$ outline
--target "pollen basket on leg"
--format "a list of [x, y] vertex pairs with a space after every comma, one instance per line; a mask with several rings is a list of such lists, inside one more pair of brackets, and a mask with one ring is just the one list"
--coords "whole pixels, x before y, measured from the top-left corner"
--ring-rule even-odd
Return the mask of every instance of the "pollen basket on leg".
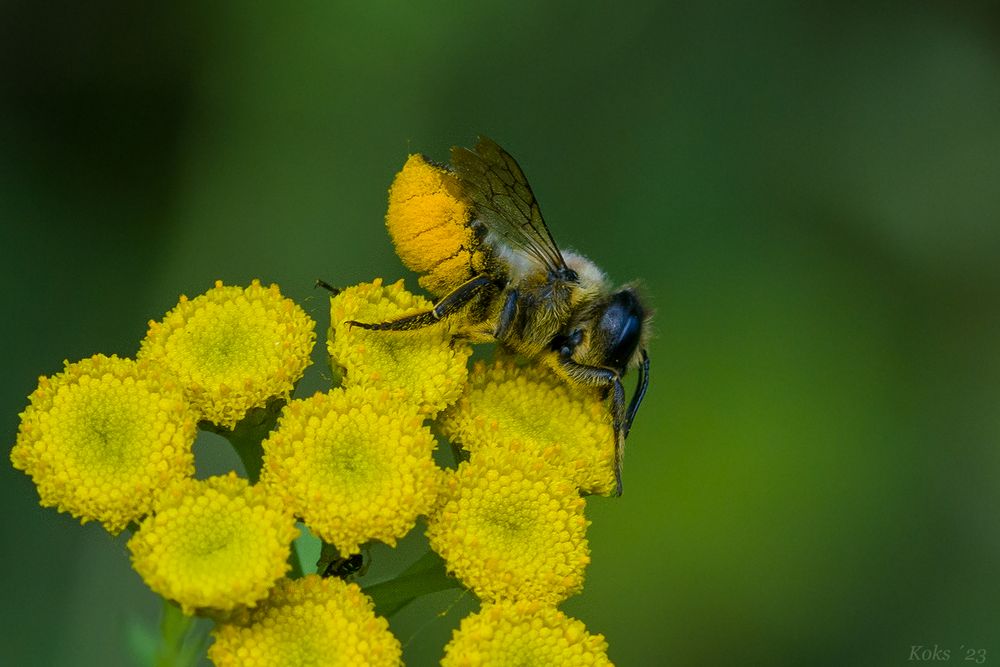
[[472, 212], [469, 206], [461, 197], [457, 178], [445, 169], [431, 165], [420, 155], [411, 155], [396, 177], [390, 189], [386, 225], [399, 257], [408, 268], [423, 275], [419, 281], [422, 287], [435, 294], [443, 294], [472, 277], [484, 264], [483, 254], [479, 249], [479, 241], [469, 224]]

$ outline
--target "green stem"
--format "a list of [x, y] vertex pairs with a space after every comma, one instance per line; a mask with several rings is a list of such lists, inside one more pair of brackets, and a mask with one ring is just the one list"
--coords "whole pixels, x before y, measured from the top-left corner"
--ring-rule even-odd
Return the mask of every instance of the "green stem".
[[[270, 401], [264, 408], [254, 408], [232, 429], [226, 429], [207, 423], [201, 423], [202, 428], [213, 431], [227, 439], [240, 459], [250, 482], [255, 484], [259, 481], [263, 464], [263, 451], [262, 442], [274, 428], [285, 402], [282, 398]], [[292, 541], [288, 561], [291, 567], [289, 576], [296, 579], [304, 575], [296, 544]]]
[[289, 574], [289, 578], [296, 579], [301, 578], [304, 574], [302, 569], [301, 560], [295, 540], [290, 544], [290, 552], [288, 561], [291, 567]]
[[161, 640], [154, 663], [154, 667], [181, 667], [189, 663], [184, 661], [184, 657], [190, 653], [185, 650], [185, 643], [193, 624], [194, 618], [184, 614], [176, 604], [164, 598], [160, 625], [161, 633]]
[[273, 399], [265, 407], [252, 409], [233, 429], [226, 429], [206, 422], [200, 423], [201, 427], [221, 435], [229, 441], [242, 462], [250, 482], [255, 483], [259, 480], [263, 463], [263, 453], [262, 442], [274, 428], [285, 402], [283, 399]]

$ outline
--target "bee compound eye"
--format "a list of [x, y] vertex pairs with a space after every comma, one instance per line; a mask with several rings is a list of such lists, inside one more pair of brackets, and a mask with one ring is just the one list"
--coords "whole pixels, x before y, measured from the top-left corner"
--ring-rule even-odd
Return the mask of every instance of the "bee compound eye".
[[624, 370], [639, 344], [645, 313], [632, 291], [624, 290], [615, 294], [604, 313], [600, 326], [605, 331], [610, 342], [605, 357], [605, 363], [608, 367]]

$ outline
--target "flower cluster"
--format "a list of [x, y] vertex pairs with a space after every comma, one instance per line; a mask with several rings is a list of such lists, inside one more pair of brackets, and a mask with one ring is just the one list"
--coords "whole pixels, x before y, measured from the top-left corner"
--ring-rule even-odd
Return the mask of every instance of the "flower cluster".
[[607, 409], [597, 397], [569, 390], [538, 365], [523, 366], [502, 357], [489, 364], [477, 362], [463, 397], [440, 419], [440, 429], [468, 452], [469, 458], [449, 473], [436, 510], [427, 523], [431, 546], [444, 558], [450, 570], [484, 602], [482, 611], [464, 620], [446, 649], [443, 665], [549, 664], [553, 665], [608, 664], [603, 636], [587, 634], [582, 623], [564, 616], [555, 606], [581, 589], [590, 557], [586, 539], [585, 501], [580, 492], [610, 494], [614, 488], [612, 438]]
[[[337, 382], [328, 391], [293, 397], [315, 344], [315, 322], [274, 285], [216, 286], [193, 299], [184, 298], [160, 320], [151, 322], [134, 360], [100, 355], [67, 365], [61, 373], [41, 378], [26, 407], [10, 460], [34, 479], [43, 504], [104, 525], [112, 534], [129, 527], [132, 564], [151, 589], [187, 613], [215, 620], [209, 657], [217, 665], [401, 664], [402, 647], [375, 611], [379, 603], [335, 568], [303, 575], [296, 551], [297, 521], [345, 561], [376, 541], [393, 546], [424, 517], [428, 539], [447, 585], [464, 585], [483, 605], [463, 622], [444, 651], [443, 665], [609, 665], [606, 641], [556, 608], [582, 588], [589, 558], [585, 496], [613, 492], [613, 436], [607, 406], [598, 394], [565, 385], [543, 366], [503, 357], [468, 368], [471, 346], [445, 321], [400, 331], [366, 327], [429, 311], [434, 304], [405, 290], [401, 281], [387, 286], [378, 279], [342, 290], [331, 297], [327, 351]], [[429, 215], [441, 217], [441, 242], [464, 228], [468, 212], [444, 170], [412, 157], [393, 186], [387, 224], [410, 263], [418, 262], [415, 240]], [[244, 463], [245, 474], [196, 479], [193, 448], [199, 426], [227, 437]], [[454, 278], [457, 268], [440, 268], [424, 277], [433, 292]], [[450, 439], [456, 464], [441, 469], [436, 434]], [[469, 253], [469, 266], [483, 259]]]
[[62, 373], [40, 379], [24, 413], [11, 461], [34, 478], [42, 503], [70, 513], [84, 521], [99, 520], [113, 535], [130, 525], [134, 532], [128, 543], [135, 568], [152, 589], [186, 610], [225, 611], [258, 603], [287, 571], [292, 542], [299, 533], [293, 513], [278, 496], [233, 475], [196, 481], [193, 448], [199, 423], [214, 429], [232, 429], [249, 412], [288, 396], [306, 368], [315, 339], [314, 323], [296, 303], [282, 296], [276, 284], [266, 288], [256, 281], [247, 288], [217, 285], [193, 300], [185, 298], [159, 322], [152, 322], [135, 359], [99, 355], [66, 365]]

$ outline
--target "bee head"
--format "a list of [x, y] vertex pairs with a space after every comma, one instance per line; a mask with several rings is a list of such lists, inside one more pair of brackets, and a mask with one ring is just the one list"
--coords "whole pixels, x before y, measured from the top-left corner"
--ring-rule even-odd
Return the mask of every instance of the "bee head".
[[581, 313], [581, 317], [551, 341], [550, 348], [564, 358], [570, 359], [579, 364], [613, 369], [624, 375], [628, 368], [639, 361], [639, 350], [644, 347], [649, 335], [648, 322], [652, 314], [642, 303], [633, 288], [627, 286], [604, 297]]

